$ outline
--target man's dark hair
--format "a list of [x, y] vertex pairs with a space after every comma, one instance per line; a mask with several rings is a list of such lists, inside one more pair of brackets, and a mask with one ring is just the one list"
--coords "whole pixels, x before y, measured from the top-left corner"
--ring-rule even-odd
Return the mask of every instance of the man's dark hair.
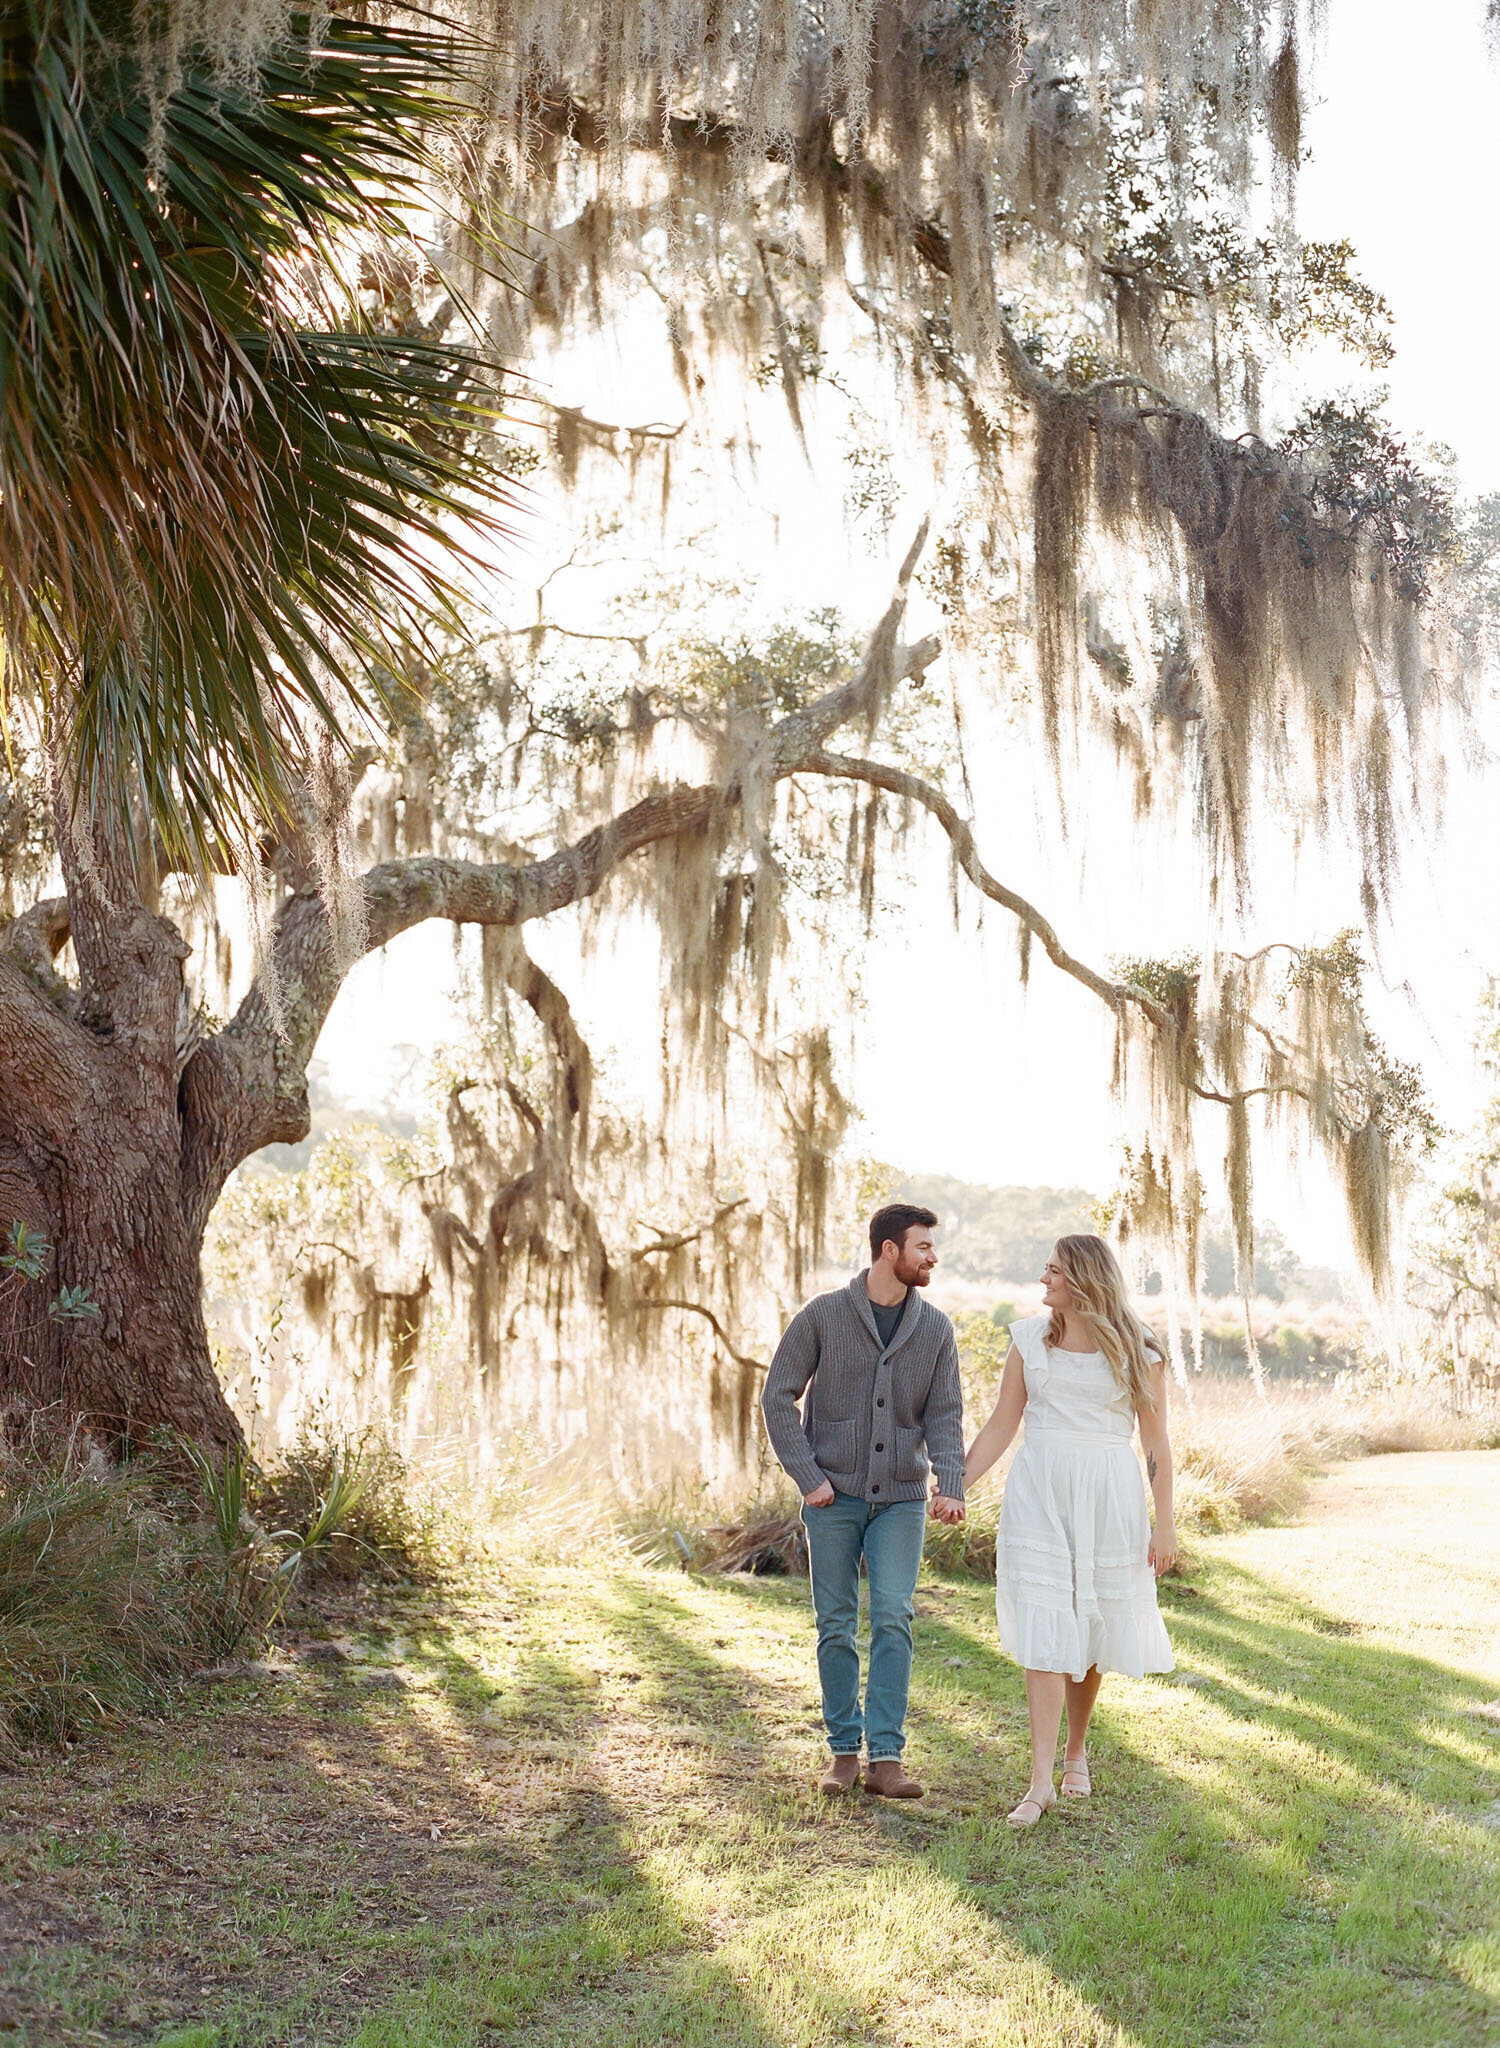
[[876, 1212], [870, 1223], [869, 1230], [872, 1260], [878, 1261], [883, 1244], [889, 1239], [903, 1249], [906, 1232], [914, 1226], [936, 1227], [938, 1216], [928, 1208], [899, 1202], [886, 1205]]

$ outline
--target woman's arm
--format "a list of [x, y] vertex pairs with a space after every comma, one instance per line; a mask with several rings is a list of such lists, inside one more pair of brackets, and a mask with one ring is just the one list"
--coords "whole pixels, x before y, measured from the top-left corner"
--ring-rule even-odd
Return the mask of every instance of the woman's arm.
[[967, 1454], [964, 1469], [965, 1489], [991, 1468], [1007, 1449], [1020, 1425], [1026, 1401], [1023, 1357], [1013, 1342], [1005, 1360], [1000, 1392], [993, 1411], [976, 1436]]
[[1147, 1558], [1158, 1575], [1171, 1570], [1176, 1561], [1177, 1553], [1173, 1492], [1173, 1468], [1167, 1417], [1167, 1377], [1164, 1361], [1158, 1360], [1153, 1375], [1154, 1407], [1138, 1409], [1137, 1419], [1155, 1510], [1155, 1521]]

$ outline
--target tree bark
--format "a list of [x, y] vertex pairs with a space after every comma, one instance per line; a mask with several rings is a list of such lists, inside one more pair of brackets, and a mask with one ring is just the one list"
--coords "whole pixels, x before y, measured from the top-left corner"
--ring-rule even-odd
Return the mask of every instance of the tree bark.
[[[140, 1445], [164, 1429], [222, 1448], [242, 1435], [214, 1374], [202, 1311], [200, 1257], [205, 1215], [194, 1214], [192, 1165], [206, 1133], [184, 1112], [178, 1058], [187, 947], [171, 923], [144, 908], [125, 849], [94, 834], [85, 840], [59, 815], [56, 834], [69, 895], [35, 909], [0, 933], [0, 1045], [4, 1046], [0, 1120], [0, 1235], [18, 1220], [51, 1245], [51, 1258], [41, 1276], [8, 1275], [0, 1320], [0, 1413], [63, 1433], [80, 1426], [109, 1446]], [[51, 959], [70, 936], [80, 967], [76, 991], [57, 975]], [[89, 1313], [58, 1314], [70, 1301]]]

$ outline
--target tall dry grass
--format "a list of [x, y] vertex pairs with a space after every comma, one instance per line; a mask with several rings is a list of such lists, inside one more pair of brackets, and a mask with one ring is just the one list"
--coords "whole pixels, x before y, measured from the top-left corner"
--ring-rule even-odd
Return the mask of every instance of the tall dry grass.
[[62, 1742], [91, 1721], [155, 1705], [172, 1682], [202, 1660], [192, 1614], [185, 1546], [139, 1471], [111, 1469], [99, 1459], [89, 1466], [9, 1467], [0, 1477], [0, 1759], [10, 1760], [28, 1742]]
[[1204, 1375], [1175, 1401], [1172, 1422], [1180, 1528], [1213, 1531], [1280, 1518], [1296, 1510], [1310, 1479], [1319, 1468], [1335, 1461], [1389, 1452], [1491, 1448], [1500, 1445], [1500, 1403], [1456, 1413], [1442, 1382], [1410, 1382], [1381, 1386], [1349, 1374], [1314, 1384], [1270, 1383], [1263, 1400], [1245, 1380]]
[[[1283, 1518], [1297, 1509], [1318, 1469], [1339, 1460], [1387, 1452], [1500, 1447], [1500, 1404], [1459, 1414], [1436, 1383], [1380, 1387], [1349, 1375], [1329, 1382], [1272, 1384], [1263, 1399], [1248, 1380], [1204, 1375], [1175, 1397], [1171, 1419], [1178, 1533], [1189, 1539]], [[678, 1488], [629, 1508], [625, 1519], [639, 1551], [655, 1560], [701, 1570], [806, 1571], [795, 1489], [763, 1481], [741, 1500]], [[1006, 1459], [971, 1496], [962, 1525], [929, 1525], [927, 1562], [940, 1572], [992, 1576]]]

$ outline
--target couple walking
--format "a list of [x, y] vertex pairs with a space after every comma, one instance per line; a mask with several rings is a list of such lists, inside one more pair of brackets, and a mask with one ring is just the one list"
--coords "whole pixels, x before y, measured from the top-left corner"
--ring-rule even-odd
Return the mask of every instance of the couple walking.
[[[1163, 1354], [1129, 1304], [1116, 1258], [1098, 1236], [1060, 1238], [1043, 1273], [1043, 1313], [1014, 1323], [996, 1406], [965, 1454], [958, 1352], [950, 1318], [919, 1298], [936, 1264], [933, 1211], [892, 1203], [870, 1221], [871, 1265], [843, 1289], [815, 1298], [790, 1323], [769, 1370], [762, 1406], [772, 1448], [803, 1495], [825, 1726], [832, 1756], [820, 1789], [837, 1794], [863, 1784], [880, 1797], [920, 1797], [923, 1789], [902, 1764], [912, 1649], [912, 1604], [928, 1514], [947, 1524], [963, 1521], [965, 1488], [995, 1465], [1025, 1421], [1024, 1441], [1006, 1480], [997, 1548], [997, 1613], [1002, 1647], [1024, 1668], [1033, 1753], [1030, 1788], [1007, 1817], [1016, 1828], [1033, 1827], [1054, 1803], [1057, 1736], [1066, 1714], [1062, 1793], [1083, 1798], [1091, 1792], [1085, 1734], [1104, 1672], [1169, 1672], [1174, 1661], [1157, 1605], [1154, 1575], [1171, 1568], [1176, 1552]], [[862, 1710], [857, 1635], [861, 1560], [869, 1583], [870, 1646]], [[1131, 1437], [1138, 1426], [1157, 1515], [1152, 1532]]]

